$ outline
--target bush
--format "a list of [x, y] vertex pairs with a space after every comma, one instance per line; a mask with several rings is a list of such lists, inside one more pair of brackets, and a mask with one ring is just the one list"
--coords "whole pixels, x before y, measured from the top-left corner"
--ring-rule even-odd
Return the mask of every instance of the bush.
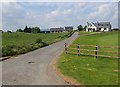
[[21, 54], [28, 52], [27, 48], [24, 46], [10, 45], [8, 46], [6, 46], [2, 47], [2, 54], [3, 58], [5, 56], [11, 56]]
[[116, 28], [112, 29], [112, 31], [119, 31], [120, 29], [119, 28]]
[[41, 38], [37, 38], [39, 39], [36, 39], [35, 43], [39, 43], [38, 44], [42, 43], [42, 39]]
[[5, 56], [10, 56], [18, 54], [17, 51], [17, 47], [13, 45], [8, 45], [10, 46], [4, 46], [2, 49], [2, 54], [3, 58]]
[[21, 29], [17, 29], [16, 32], [23, 32], [23, 30]]
[[13, 33], [11, 31], [7, 31], [9, 33]]

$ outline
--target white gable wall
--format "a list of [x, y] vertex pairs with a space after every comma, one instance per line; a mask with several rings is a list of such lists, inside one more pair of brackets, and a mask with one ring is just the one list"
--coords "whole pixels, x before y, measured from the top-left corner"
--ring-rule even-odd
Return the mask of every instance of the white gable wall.
[[[97, 30], [97, 28], [94, 24], [92, 24], [88, 26], [87, 25], [86, 32], [92, 32]], [[92, 25], [92, 26], [91, 27], [91, 25]]]

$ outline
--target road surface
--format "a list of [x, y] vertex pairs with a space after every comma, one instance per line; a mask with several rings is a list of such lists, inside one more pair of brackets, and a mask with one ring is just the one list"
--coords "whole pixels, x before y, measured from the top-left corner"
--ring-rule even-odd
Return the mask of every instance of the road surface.
[[66, 85], [68, 84], [64, 81], [58, 76], [50, 65], [50, 64], [54, 59], [55, 58], [60, 55], [60, 53], [64, 51], [64, 43], [67, 42], [65, 43], [69, 44], [78, 36], [77, 33], [75, 33], [69, 38], [64, 40], [53, 44], [46, 47], [41, 48], [37, 50], [27, 53], [23, 55], [19, 55], [19, 56], [8, 59], [3, 61], [2, 64], [2, 84], [5, 85]]

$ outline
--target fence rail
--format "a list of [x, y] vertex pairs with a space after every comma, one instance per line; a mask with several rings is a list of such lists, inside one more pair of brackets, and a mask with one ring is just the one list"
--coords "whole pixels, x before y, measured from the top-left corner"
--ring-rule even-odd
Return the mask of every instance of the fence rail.
[[[120, 58], [120, 56], [119, 55], [117, 56], [111, 56], [103, 55], [99, 55], [97, 54], [102, 52], [106, 53], [115, 54], [120, 54], [119, 52], [110, 51], [106, 50], [108, 51], [101, 49], [98, 48], [111, 48], [116, 49], [114, 48], [119, 49], [120, 49], [120, 47], [118, 46], [105, 46], [91, 45], [86, 45], [74, 44], [70, 45], [74, 47], [68, 47], [66, 43], [64, 44], [65, 48], [65, 53], [68, 54], [66, 53], [75, 54], [79, 56], [80, 55], [84, 55], [93, 56], [97, 58], [97, 57], [101, 57], [114, 58]], [[94, 54], [90, 54], [79, 52], [81, 51], [94, 52]], [[91, 47], [95, 49], [93, 50], [94, 49], [89, 49], [87, 48], [83, 49], [82, 47]], [[99, 50], [98, 51], [98, 49], [99, 49]], [[71, 50], [72, 50], [72, 51], [71, 52]], [[73, 52], [74, 51], [76, 52]]]

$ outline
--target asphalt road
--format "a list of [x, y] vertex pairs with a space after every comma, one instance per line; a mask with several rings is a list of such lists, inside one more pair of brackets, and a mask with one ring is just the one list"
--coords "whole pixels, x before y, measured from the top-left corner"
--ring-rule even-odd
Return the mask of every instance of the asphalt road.
[[64, 40], [53, 44], [46, 47], [41, 48], [37, 50], [33, 51], [23, 55], [19, 55], [19, 56], [8, 59], [4, 61], [2, 61], [2, 84], [5, 85], [66, 85], [67, 83], [60, 78], [55, 72], [51, 66], [51, 62], [60, 55], [60, 53], [64, 51], [64, 43], [67, 42], [65, 43], [69, 44], [78, 36], [77, 33], [75, 33], [69, 38]]

